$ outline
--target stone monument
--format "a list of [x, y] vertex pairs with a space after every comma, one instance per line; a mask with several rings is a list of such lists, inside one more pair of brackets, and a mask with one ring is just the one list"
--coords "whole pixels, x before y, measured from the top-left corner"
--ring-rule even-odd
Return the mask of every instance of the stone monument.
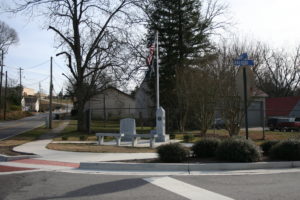
[[169, 135], [166, 135], [165, 115], [165, 110], [161, 107], [159, 107], [156, 111], [156, 133], [158, 137], [156, 139], [157, 142], [165, 142], [169, 141]]

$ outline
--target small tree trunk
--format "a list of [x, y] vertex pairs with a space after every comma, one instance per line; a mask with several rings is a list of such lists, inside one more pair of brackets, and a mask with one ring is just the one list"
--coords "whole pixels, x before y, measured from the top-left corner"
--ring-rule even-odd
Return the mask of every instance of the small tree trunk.
[[77, 125], [77, 131], [86, 131], [85, 120], [84, 113], [85, 115], [84, 110], [84, 102], [81, 100], [79, 100], [78, 103], [78, 109], [77, 122], [78, 120]]

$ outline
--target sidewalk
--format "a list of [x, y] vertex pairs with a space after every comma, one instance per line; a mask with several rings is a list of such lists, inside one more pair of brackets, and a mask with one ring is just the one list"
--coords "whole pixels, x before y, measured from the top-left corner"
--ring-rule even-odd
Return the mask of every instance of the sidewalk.
[[45, 147], [53, 140], [51, 138], [56, 135], [69, 123], [67, 122], [42, 137], [43, 139], [25, 144], [14, 148], [15, 151], [37, 154], [40, 158], [18, 160], [1, 163], [3, 170], [10, 170], [6, 167], [25, 168], [39, 170], [57, 170], [61, 171], [70, 170], [67, 172], [78, 173], [114, 173], [143, 173], [185, 174], [190, 173], [203, 175], [207, 173], [217, 173], [225, 174], [231, 171], [237, 173], [242, 170], [243, 170], [250, 174], [255, 172], [255, 170], [263, 170], [263, 173], [267, 173], [271, 172], [282, 173], [286, 171], [300, 171], [300, 161], [292, 162], [269, 162], [247, 163], [131, 163], [109, 162], [112, 161], [157, 158], [157, 153], [97, 153], [75, 152], [71, 152], [50, 150]]
[[46, 147], [52, 140], [51, 138], [56, 135], [61, 131], [67, 126], [68, 122], [66, 122], [59, 127], [54, 129], [46, 135], [42, 136], [42, 140], [27, 143], [14, 148], [13, 150], [15, 151], [35, 154], [41, 157], [36, 159], [53, 161], [70, 162], [74, 163], [87, 162], [113, 161], [119, 160], [140, 159], [156, 158], [158, 154], [154, 153], [97, 153], [75, 152], [59, 151], [47, 149]]

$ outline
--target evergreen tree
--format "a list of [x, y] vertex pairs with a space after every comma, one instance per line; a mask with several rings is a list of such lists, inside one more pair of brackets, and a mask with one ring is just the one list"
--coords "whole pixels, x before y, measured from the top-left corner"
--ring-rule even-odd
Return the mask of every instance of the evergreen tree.
[[[187, 107], [182, 100], [184, 97], [180, 88], [184, 81], [179, 78], [184, 71], [195, 63], [204, 58], [213, 48], [212, 44], [210, 43], [208, 30], [213, 22], [209, 20], [201, 15], [201, 0], [153, 0], [148, 8], [149, 19], [148, 28], [150, 35], [154, 34], [155, 30], [159, 31], [160, 59], [160, 95], [161, 105], [166, 109], [168, 118], [168, 127], [178, 128], [183, 131], [185, 122]], [[152, 81], [151, 87], [154, 95], [155, 81]]]

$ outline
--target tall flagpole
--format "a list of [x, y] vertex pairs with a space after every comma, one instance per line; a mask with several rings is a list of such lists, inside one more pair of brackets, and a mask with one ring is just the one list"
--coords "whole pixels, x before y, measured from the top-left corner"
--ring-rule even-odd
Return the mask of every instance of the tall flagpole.
[[159, 46], [158, 31], [156, 31], [156, 94], [157, 108], [158, 110], [160, 106], [159, 87]]

